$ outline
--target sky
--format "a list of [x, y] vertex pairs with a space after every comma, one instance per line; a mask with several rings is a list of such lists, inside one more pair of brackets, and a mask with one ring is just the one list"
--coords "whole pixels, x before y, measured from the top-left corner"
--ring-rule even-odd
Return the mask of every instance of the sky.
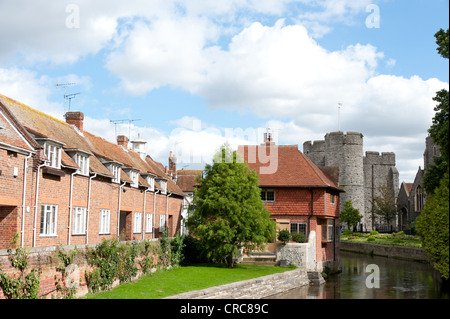
[[437, 54], [434, 35], [440, 28], [447, 29], [449, 24], [449, 2], [445, 0], [219, 0], [98, 0], [94, 1], [0, 0], [0, 93], [62, 120], [66, 111], [81, 111], [85, 114], [84, 129], [113, 142], [118, 134], [129, 136], [132, 141], [139, 136], [146, 141], [147, 154], [166, 165], [170, 150], [178, 157], [178, 169], [200, 169], [225, 142], [235, 149], [241, 144], [260, 144], [268, 127], [278, 145], [298, 145], [301, 152], [304, 141], [323, 140], [326, 133], [337, 131], [363, 133], [364, 151], [395, 152], [400, 181], [413, 182], [419, 166], [423, 167], [425, 140], [434, 115], [434, 93], [449, 86], [449, 62]]

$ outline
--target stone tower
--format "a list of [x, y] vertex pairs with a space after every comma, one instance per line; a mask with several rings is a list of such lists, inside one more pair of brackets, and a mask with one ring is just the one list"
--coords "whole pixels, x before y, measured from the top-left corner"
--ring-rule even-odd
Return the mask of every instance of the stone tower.
[[395, 167], [395, 153], [384, 153], [380, 156], [378, 152], [367, 152], [365, 157], [363, 153], [363, 134], [356, 132], [332, 132], [325, 135], [324, 141], [308, 141], [303, 144], [303, 152], [312, 162], [318, 166], [339, 166], [339, 186], [346, 191], [340, 195], [340, 208], [342, 211], [345, 201], [352, 200], [353, 207], [357, 208], [363, 217], [361, 224], [364, 230], [368, 230], [372, 229], [372, 223], [371, 212], [372, 210], [371, 201], [373, 197], [379, 195], [377, 191], [380, 186], [385, 184], [388, 179], [391, 184], [395, 196], [398, 191], [398, 172]]

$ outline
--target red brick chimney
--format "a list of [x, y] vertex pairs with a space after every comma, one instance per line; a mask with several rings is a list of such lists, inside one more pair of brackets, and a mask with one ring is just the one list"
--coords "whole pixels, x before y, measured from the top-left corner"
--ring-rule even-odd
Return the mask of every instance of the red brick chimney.
[[65, 116], [66, 117], [66, 121], [68, 124], [75, 125], [81, 133], [83, 130], [83, 126], [84, 114], [81, 112], [67, 112]]
[[129, 141], [128, 137], [123, 135], [119, 135], [118, 137], [117, 135], [117, 144], [122, 146], [126, 149], [128, 149], [128, 141]]

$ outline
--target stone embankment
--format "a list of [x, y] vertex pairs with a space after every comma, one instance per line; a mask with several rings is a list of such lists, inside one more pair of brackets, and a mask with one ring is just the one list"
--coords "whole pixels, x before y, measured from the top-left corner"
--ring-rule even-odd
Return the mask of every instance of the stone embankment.
[[301, 286], [305, 286], [310, 284], [307, 271], [304, 269], [296, 269], [294, 270], [270, 275], [223, 285], [184, 293], [168, 297], [165, 299], [259, 299], [268, 297], [292, 289], [297, 288]]
[[425, 262], [429, 262], [429, 259], [424, 250], [420, 248], [406, 247], [384, 245], [364, 243], [350, 242], [340, 241], [340, 251], [348, 251], [387, 257], [403, 259]]

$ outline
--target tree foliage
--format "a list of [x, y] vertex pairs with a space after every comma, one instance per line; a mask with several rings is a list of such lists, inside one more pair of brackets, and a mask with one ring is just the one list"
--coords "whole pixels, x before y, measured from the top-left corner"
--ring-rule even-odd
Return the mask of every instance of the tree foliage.
[[275, 222], [269, 219], [270, 214], [260, 197], [259, 179], [257, 173], [253, 171], [239, 158], [237, 153], [232, 151], [228, 145], [224, 145], [214, 158], [213, 165], [205, 165], [206, 177], [200, 181], [198, 186], [194, 193], [193, 202], [189, 209], [190, 216], [187, 221], [187, 225], [193, 236], [199, 239], [203, 248], [207, 251], [208, 257], [220, 262], [226, 261], [229, 267], [233, 266], [233, 253], [242, 247], [249, 250], [261, 247], [265, 243], [272, 241], [275, 235]]
[[373, 209], [374, 213], [381, 218], [381, 220], [389, 224], [397, 215], [396, 201], [392, 187], [390, 185], [389, 181], [385, 181], [387, 182], [379, 188], [380, 195], [374, 197], [372, 201]]
[[[438, 94], [432, 99], [438, 103], [434, 109], [436, 112], [431, 126], [429, 130], [430, 135], [433, 139], [440, 147], [441, 157], [434, 159], [436, 164], [428, 167], [424, 176], [424, 183], [428, 196], [426, 204], [416, 222], [417, 229], [422, 238], [422, 243], [425, 251], [433, 262], [435, 267], [445, 279], [449, 280], [449, 153], [449, 146], [448, 142], [449, 134], [449, 92], [444, 89], [436, 93]], [[446, 32], [441, 28], [435, 35], [438, 53], [443, 57], [449, 59], [449, 28]]]
[[421, 214], [417, 219], [416, 223], [418, 232], [422, 238], [423, 245], [424, 249], [431, 260], [433, 261], [435, 269], [437, 269], [445, 279], [449, 279], [449, 186], [449, 174], [447, 172], [441, 181], [440, 185], [435, 191], [433, 195], [428, 200]]
[[352, 202], [351, 200], [347, 200], [344, 204], [344, 208], [340, 213], [340, 219], [342, 223], [346, 223], [349, 230], [350, 229], [351, 230], [357, 223], [361, 221], [362, 217], [362, 216], [359, 212], [359, 210], [353, 207]]

